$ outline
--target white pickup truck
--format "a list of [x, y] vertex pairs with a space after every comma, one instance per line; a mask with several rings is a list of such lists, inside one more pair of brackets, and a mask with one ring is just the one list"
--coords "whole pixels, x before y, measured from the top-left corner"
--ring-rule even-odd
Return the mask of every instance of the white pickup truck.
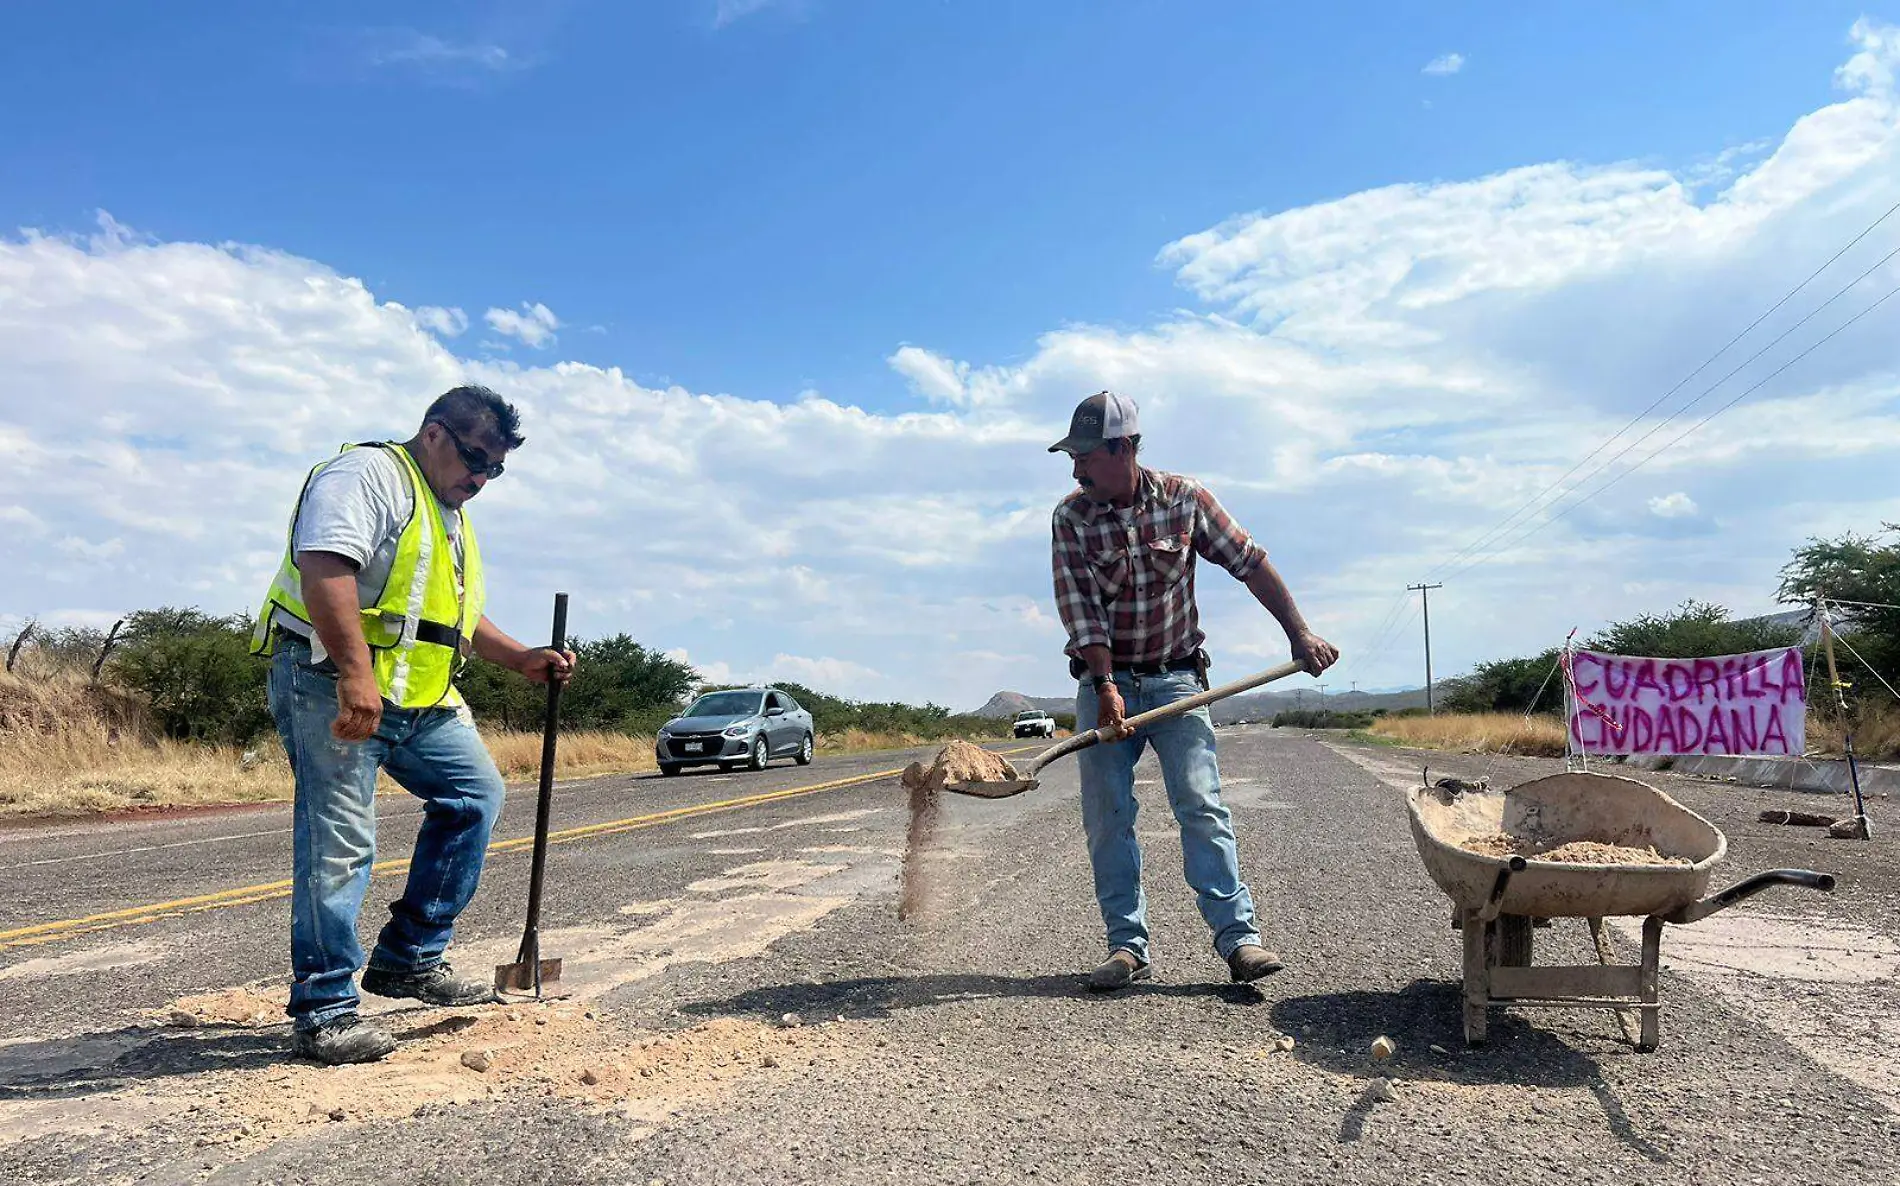
[[1016, 715], [1013, 725], [1014, 737], [1053, 737], [1056, 730], [1056, 721], [1046, 712], [1039, 709], [1025, 709]]

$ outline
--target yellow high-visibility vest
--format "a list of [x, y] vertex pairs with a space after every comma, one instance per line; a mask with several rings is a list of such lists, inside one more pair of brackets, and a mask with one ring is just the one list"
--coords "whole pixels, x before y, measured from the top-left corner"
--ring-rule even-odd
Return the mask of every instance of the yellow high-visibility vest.
[[[414, 459], [400, 443], [382, 442], [344, 446], [342, 452], [359, 447], [382, 448], [399, 461], [410, 481], [413, 509], [401, 532], [389, 576], [374, 606], [361, 610], [362, 631], [371, 650], [375, 678], [385, 700], [401, 708], [461, 705], [460, 693], [453, 686], [482, 617], [485, 598], [481, 560], [473, 527], [464, 511], [461, 524], [462, 564], [458, 587], [453, 544], [447, 535], [442, 510]], [[310, 627], [312, 619], [303, 601], [294, 540], [295, 523], [313, 479], [331, 462], [325, 461], [310, 470], [293, 512], [285, 558], [269, 589], [252, 638], [251, 653], [269, 655], [274, 648], [273, 616], [279, 609]]]

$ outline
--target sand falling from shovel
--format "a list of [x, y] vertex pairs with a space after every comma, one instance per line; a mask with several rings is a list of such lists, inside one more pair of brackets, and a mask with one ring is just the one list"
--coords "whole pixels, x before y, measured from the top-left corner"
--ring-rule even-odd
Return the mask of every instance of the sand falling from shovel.
[[925, 909], [930, 893], [930, 876], [926, 864], [941, 819], [944, 788], [948, 782], [997, 781], [1016, 778], [1016, 772], [1003, 757], [968, 742], [954, 739], [940, 751], [929, 768], [915, 761], [903, 771], [900, 781], [908, 793], [909, 815], [902, 866], [898, 919], [913, 920]]

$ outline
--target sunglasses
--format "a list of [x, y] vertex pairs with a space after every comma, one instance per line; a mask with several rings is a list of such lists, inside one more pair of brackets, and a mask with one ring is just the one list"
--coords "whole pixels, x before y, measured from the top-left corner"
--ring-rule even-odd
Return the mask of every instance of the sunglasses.
[[431, 421], [441, 427], [450, 438], [464, 466], [474, 475], [482, 475], [491, 480], [501, 477], [505, 471], [504, 463], [490, 462], [486, 454], [469, 448], [450, 425], [442, 421]]

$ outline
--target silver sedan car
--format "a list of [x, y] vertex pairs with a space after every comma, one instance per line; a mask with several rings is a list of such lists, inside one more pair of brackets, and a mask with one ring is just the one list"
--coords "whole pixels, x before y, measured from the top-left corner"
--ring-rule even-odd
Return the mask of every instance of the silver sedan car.
[[656, 741], [656, 757], [661, 773], [672, 777], [688, 766], [717, 765], [726, 771], [743, 767], [763, 771], [773, 758], [790, 757], [802, 766], [812, 762], [815, 740], [813, 717], [787, 693], [769, 686], [711, 692], [698, 697], [682, 715], [661, 726]]

